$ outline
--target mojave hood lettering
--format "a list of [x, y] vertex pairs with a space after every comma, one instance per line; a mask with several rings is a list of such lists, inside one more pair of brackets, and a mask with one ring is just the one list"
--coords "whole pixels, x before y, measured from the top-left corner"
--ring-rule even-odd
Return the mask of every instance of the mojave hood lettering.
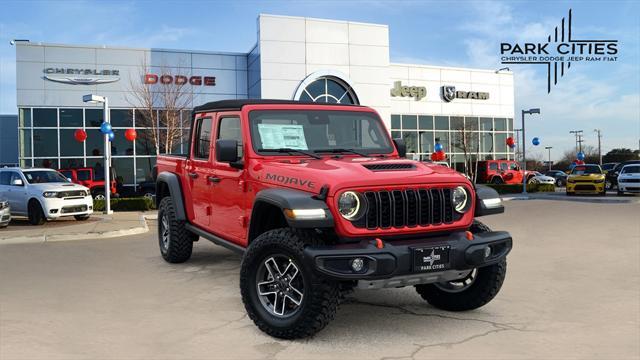
[[266, 175], [266, 180], [274, 181], [286, 185], [298, 185], [303, 187], [307, 187], [311, 189], [314, 189], [316, 185], [314, 181], [306, 179], [299, 177], [292, 177], [281, 175], [274, 174], [267, 172]]

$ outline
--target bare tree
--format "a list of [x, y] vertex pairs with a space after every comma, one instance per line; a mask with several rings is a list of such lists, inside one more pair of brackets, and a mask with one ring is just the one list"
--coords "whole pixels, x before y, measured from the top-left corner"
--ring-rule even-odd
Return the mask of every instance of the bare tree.
[[169, 153], [182, 137], [181, 113], [191, 108], [193, 96], [186, 74], [180, 73], [183, 68], [178, 65], [170, 70], [167, 66], [159, 66], [159, 74], [152, 74], [151, 78], [146, 75], [151, 73], [149, 65], [144, 60], [140, 66], [138, 75], [129, 79], [130, 91], [126, 98], [128, 103], [137, 110], [136, 121], [136, 127], [144, 127], [148, 129], [140, 134], [140, 140], [153, 147], [155, 154], [158, 155], [163, 152]]
[[477, 170], [479, 158], [480, 146], [480, 141], [477, 125], [473, 123], [469, 124], [463, 122], [453, 130], [455, 130], [453, 141], [453, 146], [462, 151], [464, 158], [464, 173], [468, 176], [471, 181], [475, 182], [477, 177]]

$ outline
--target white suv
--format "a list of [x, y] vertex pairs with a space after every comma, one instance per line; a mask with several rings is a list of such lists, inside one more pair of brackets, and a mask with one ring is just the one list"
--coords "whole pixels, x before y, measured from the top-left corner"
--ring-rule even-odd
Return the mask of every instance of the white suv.
[[72, 183], [60, 173], [51, 169], [40, 169], [0, 168], [0, 196], [8, 200], [12, 215], [23, 216], [28, 216], [30, 223], [36, 225], [42, 224], [48, 219], [53, 219], [65, 216], [73, 216], [78, 220], [87, 220], [93, 211], [93, 201], [89, 189], [83, 186]]

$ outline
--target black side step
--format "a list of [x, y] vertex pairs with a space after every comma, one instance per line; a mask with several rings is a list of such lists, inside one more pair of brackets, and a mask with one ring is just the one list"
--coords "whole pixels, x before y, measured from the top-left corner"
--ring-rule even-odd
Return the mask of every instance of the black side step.
[[244, 254], [245, 250], [246, 249], [234, 243], [228, 241], [210, 233], [196, 227], [188, 223], [184, 225], [189, 231], [214, 243], [217, 245], [222, 246], [239, 254]]

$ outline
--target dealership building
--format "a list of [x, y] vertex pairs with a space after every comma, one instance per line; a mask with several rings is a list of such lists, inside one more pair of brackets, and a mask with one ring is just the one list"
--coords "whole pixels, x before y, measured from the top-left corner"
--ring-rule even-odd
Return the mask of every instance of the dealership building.
[[[280, 99], [366, 105], [378, 111], [392, 135], [406, 139], [409, 155], [426, 161], [439, 140], [451, 164], [459, 167], [464, 158], [465, 146], [481, 159], [513, 159], [513, 153], [506, 145], [506, 138], [513, 135], [514, 95], [513, 74], [509, 71], [456, 68], [390, 62], [389, 28], [385, 25], [284, 16], [260, 15], [257, 20], [257, 43], [246, 53], [52, 44], [16, 40], [19, 165], [58, 168], [102, 166], [103, 144], [99, 128], [103, 118], [102, 104], [83, 103], [83, 95], [96, 94], [108, 97], [115, 138], [112, 143], [112, 165], [123, 184], [131, 186], [150, 179], [156, 152], [185, 152], [186, 143], [178, 141], [169, 148], [153, 141], [166, 137], [168, 130], [161, 121], [151, 128], [139, 109], [142, 105], [136, 93], [142, 83], [153, 92], [178, 83], [188, 95], [190, 107], [217, 100], [252, 98]], [[136, 127], [138, 138], [132, 143], [125, 139], [124, 130]], [[75, 129], [86, 129], [87, 141], [79, 142], [74, 139]], [[188, 128], [188, 111], [182, 113], [183, 134]], [[159, 103], [157, 111], [163, 112]]]

